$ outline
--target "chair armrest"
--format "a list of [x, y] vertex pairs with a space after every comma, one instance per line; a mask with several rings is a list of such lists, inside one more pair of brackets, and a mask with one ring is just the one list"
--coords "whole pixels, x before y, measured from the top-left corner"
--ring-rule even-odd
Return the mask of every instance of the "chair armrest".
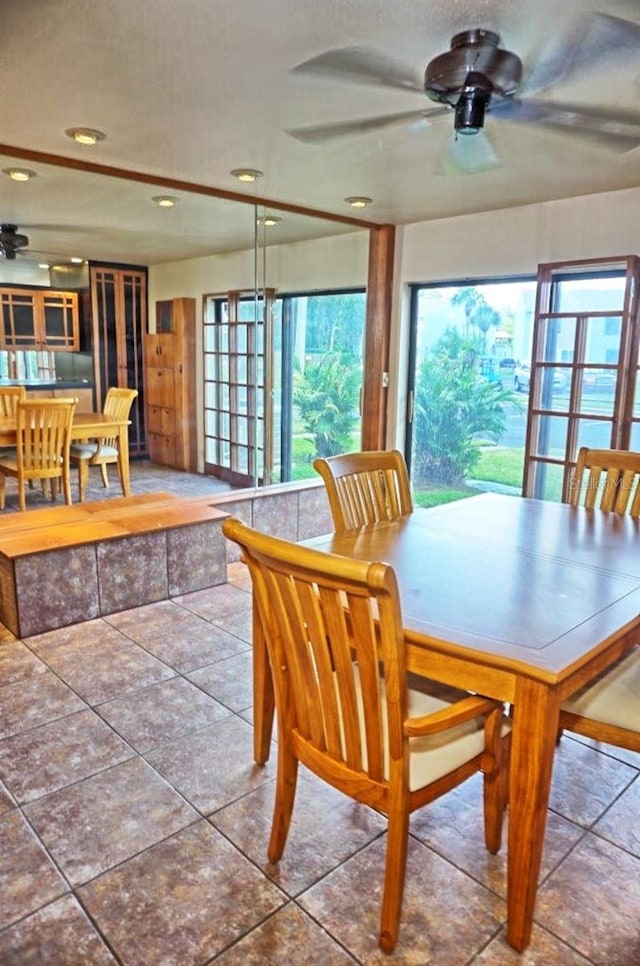
[[485, 697], [470, 696], [440, 711], [427, 715], [408, 719], [404, 722], [403, 729], [405, 735], [409, 737], [419, 737], [440, 732], [449, 729], [474, 718], [493, 712], [503, 710], [502, 703]]

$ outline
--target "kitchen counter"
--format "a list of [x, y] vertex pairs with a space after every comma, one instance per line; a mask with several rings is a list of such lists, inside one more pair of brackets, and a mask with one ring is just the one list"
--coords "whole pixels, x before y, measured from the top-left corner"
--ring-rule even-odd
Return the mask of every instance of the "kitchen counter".
[[93, 383], [86, 379], [69, 379], [47, 380], [9, 379], [0, 379], [0, 386], [23, 386], [30, 391], [42, 389], [50, 391], [56, 389], [93, 388]]

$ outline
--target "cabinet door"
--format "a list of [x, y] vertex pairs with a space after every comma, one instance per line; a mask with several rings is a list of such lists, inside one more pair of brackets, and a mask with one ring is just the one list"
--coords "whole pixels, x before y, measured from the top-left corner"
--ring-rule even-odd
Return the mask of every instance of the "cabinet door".
[[109, 386], [137, 388], [139, 394], [132, 407], [129, 434], [130, 451], [132, 455], [146, 452], [146, 440], [143, 391], [144, 384], [143, 335], [146, 330], [146, 271], [122, 269], [116, 267], [91, 265], [90, 270], [93, 329], [93, 343], [97, 406], [101, 409]]
[[41, 327], [42, 346], [50, 350], [65, 351], [78, 351], [79, 344], [78, 295], [73, 292], [50, 292], [46, 291], [38, 294], [39, 312]]
[[146, 399], [149, 407], [156, 407], [174, 409], [174, 374], [172, 369], [164, 368], [152, 368], [147, 371]]
[[36, 348], [36, 312], [35, 293], [27, 290], [11, 289], [0, 290], [0, 303], [2, 311], [2, 349], [31, 349]]

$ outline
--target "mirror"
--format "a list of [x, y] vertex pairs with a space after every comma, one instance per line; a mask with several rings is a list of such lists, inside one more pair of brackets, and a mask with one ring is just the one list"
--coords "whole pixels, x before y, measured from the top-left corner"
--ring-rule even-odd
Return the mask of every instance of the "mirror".
[[[327, 443], [313, 429], [313, 410], [300, 414], [300, 384], [333, 360], [332, 391], [337, 394], [336, 379], [350, 376], [342, 439], [356, 440], [359, 422], [358, 397], [362, 379], [361, 336], [363, 332], [369, 231], [320, 217], [237, 201], [64, 167], [1, 156], [0, 169], [29, 168], [37, 175], [27, 182], [14, 182], [3, 173], [2, 224], [14, 224], [30, 241], [10, 260], [0, 260], [0, 285], [70, 287], [84, 292], [86, 313], [90, 308], [86, 267], [74, 265], [70, 259], [148, 267], [147, 307], [149, 332], [155, 330], [156, 302], [181, 298], [194, 298], [196, 319], [195, 371], [198, 471], [219, 475], [237, 485], [261, 485], [302, 478], [313, 473], [311, 462]], [[253, 325], [256, 335], [246, 352], [238, 382], [222, 387], [220, 377], [231, 359], [221, 346], [206, 343], [216, 329], [211, 314], [229, 312], [230, 305], [238, 317], [237, 336], [242, 339]], [[174, 196], [174, 206], [163, 207], [153, 200], [161, 196]], [[240, 456], [231, 475], [232, 451]], [[96, 351], [85, 339], [83, 350]], [[221, 398], [232, 389], [234, 400]]]

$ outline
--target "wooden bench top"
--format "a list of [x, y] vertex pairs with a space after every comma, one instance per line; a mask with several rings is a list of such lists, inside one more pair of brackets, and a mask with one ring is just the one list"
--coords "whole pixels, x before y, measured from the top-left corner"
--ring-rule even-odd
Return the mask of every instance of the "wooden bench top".
[[53, 507], [12, 515], [10, 520], [0, 520], [0, 556], [10, 560], [28, 555], [147, 533], [169, 530], [224, 519], [228, 514], [202, 501], [186, 499], [167, 493], [160, 492], [85, 503], [76, 505]]

